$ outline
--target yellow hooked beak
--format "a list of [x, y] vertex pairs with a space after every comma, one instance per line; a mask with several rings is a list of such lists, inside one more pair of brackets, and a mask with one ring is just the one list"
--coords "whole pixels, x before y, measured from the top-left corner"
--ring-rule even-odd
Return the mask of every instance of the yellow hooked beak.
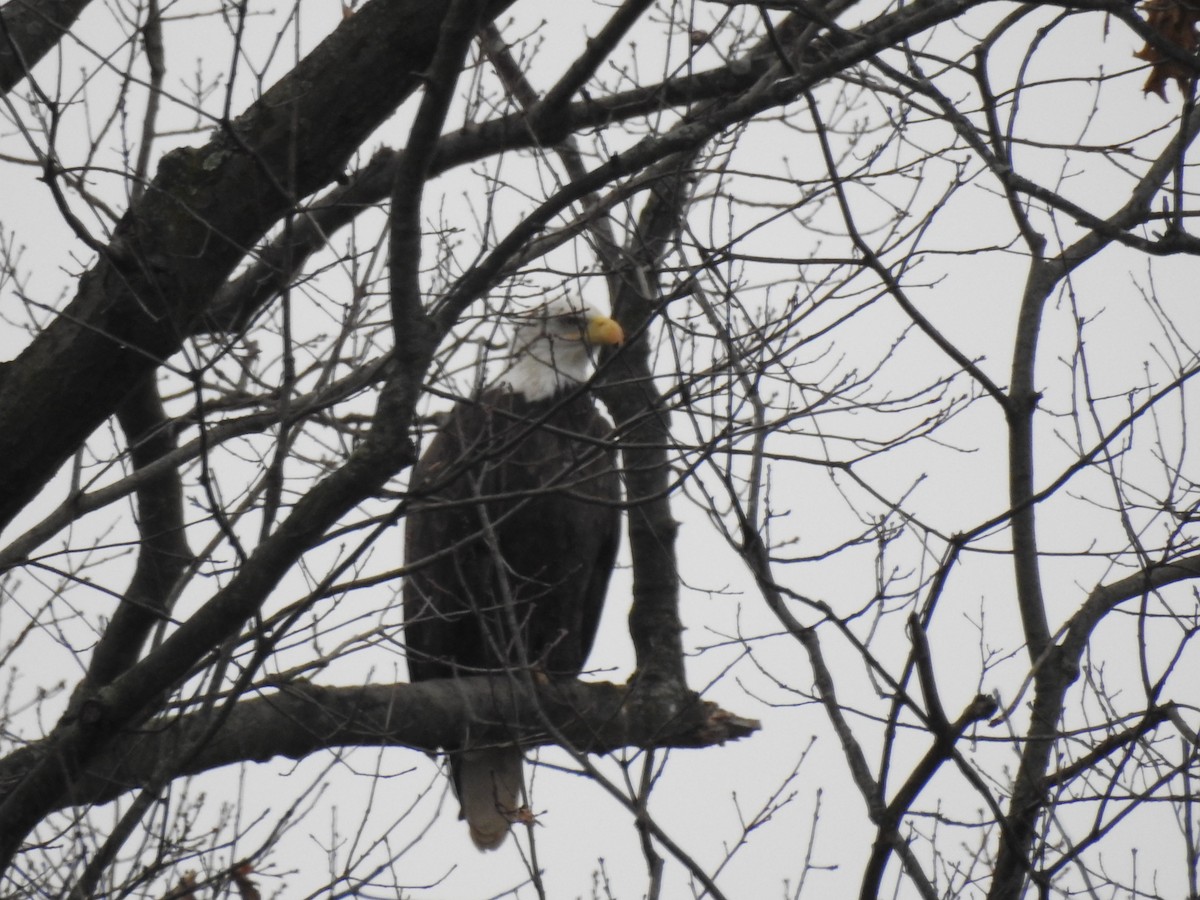
[[594, 345], [617, 345], [624, 342], [625, 336], [622, 328], [619, 323], [608, 317], [600, 315], [589, 318], [586, 331], [582, 336], [587, 343]]

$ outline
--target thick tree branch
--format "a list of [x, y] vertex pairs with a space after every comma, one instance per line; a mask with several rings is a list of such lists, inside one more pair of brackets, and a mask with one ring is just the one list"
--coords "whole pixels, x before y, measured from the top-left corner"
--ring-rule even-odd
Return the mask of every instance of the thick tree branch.
[[[94, 686], [107, 684], [136, 661], [147, 636], [168, 612], [168, 602], [172, 588], [192, 560], [184, 532], [183, 484], [177, 467], [165, 467], [157, 478], [140, 482], [137, 491], [138, 524], [140, 537], [137, 567], [120, 604], [92, 656], [87, 681]], [[126, 435], [135, 472], [141, 470], [165, 457], [176, 449], [174, 428], [165, 413], [155, 379], [152, 373], [139, 384], [118, 408], [118, 419]]]
[[5, 94], [22, 81], [30, 70], [59, 43], [91, 0], [11, 0], [0, 8], [0, 94]]
[[1112, 583], [1097, 586], [1089, 595], [1086, 601], [1068, 622], [1065, 636], [1061, 643], [1063, 662], [1069, 669], [1072, 663], [1076, 669], [1095, 628], [1107, 613], [1120, 604], [1183, 581], [1200, 581], [1200, 554], [1192, 554], [1181, 558], [1155, 564]]
[[[137, 731], [116, 736], [105, 751], [92, 760], [59, 805], [106, 802], [140, 786], [164, 768], [178, 778], [241, 762], [264, 762], [276, 757], [299, 759], [320, 751], [357, 746], [409, 747], [430, 752], [463, 744], [469, 731], [472, 744], [518, 740], [527, 747], [550, 743], [542, 721], [551, 721], [562, 739], [581, 752], [604, 753], [624, 747], [707, 747], [750, 736], [760, 728], [760, 723], [731, 714], [692, 694], [683, 697], [676, 714], [668, 719], [638, 715], [638, 708], [628, 702], [629, 688], [608, 683], [565, 682], [546, 685], [519, 684], [517, 679], [478, 677], [429, 681], [416, 684], [377, 684], [349, 687], [326, 687], [304, 682], [291, 683], [261, 697], [237, 702], [219, 730], [196, 752], [194, 740], [210, 726], [211, 718], [203, 713], [153, 721]], [[0, 762], [0, 785], [19, 779], [40, 753], [36, 745]]]
[[[431, 60], [443, 9], [418, 0], [373, 0], [351, 17], [243, 114], [203, 147], [176, 150], [165, 157], [144, 196], [122, 219], [106, 252], [81, 281], [78, 295], [8, 368], [0, 393], [0, 457], [6, 461], [5, 479], [0, 484], [0, 523], [8, 522], [112, 411], [139, 379], [176, 351], [243, 255], [296, 201], [337, 177], [351, 154], [419, 83], [419, 73]], [[509, 0], [493, 0], [487, 10], [494, 16]]]
[[661, 180], [650, 194], [622, 255], [622, 271], [610, 274], [619, 287], [613, 302], [614, 314], [635, 337], [604, 372], [601, 397], [621, 427], [619, 444], [630, 511], [627, 524], [634, 567], [634, 601], [628, 617], [640, 675], [649, 686], [665, 686], [668, 697], [686, 685], [678, 605], [680, 580], [675, 546], [678, 524], [671, 510], [669, 487], [671, 474], [667, 448], [671, 445], [669, 415], [653, 379], [649, 328], [657, 311], [662, 275], [661, 260], [678, 234], [690, 189], [693, 153], [685, 153], [669, 159], [661, 169]]

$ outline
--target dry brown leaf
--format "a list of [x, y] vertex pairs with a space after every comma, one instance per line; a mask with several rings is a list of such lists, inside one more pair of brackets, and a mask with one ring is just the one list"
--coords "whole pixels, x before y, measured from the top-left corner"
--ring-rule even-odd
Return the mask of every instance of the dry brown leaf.
[[231, 874], [235, 885], [238, 890], [242, 900], [261, 900], [261, 895], [255, 884], [250, 880], [249, 875], [254, 872], [251, 862], [245, 861], [234, 867]]
[[197, 874], [193, 871], [187, 871], [182, 875], [178, 884], [165, 895], [166, 900], [197, 900], [194, 890], [197, 885]]
[[[1195, 0], [1149, 0], [1142, 6], [1147, 15], [1147, 25], [1165, 41], [1188, 53], [1195, 53], [1200, 44], [1200, 34], [1196, 31], [1200, 21], [1200, 3]], [[1166, 100], [1166, 81], [1173, 78], [1182, 90], [1186, 90], [1190, 80], [1196, 76], [1196, 69], [1167, 56], [1155, 46], [1149, 42], [1133, 56], [1151, 63], [1151, 70], [1143, 89], [1145, 93], [1154, 93]]]

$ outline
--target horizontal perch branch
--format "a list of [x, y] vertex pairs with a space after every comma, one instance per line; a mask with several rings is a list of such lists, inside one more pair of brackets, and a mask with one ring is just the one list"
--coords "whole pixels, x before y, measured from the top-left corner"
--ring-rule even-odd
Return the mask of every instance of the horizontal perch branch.
[[[530, 686], [482, 676], [429, 682], [328, 687], [304, 681], [290, 683], [269, 694], [237, 702], [225, 713], [199, 713], [150, 722], [137, 732], [115, 738], [73, 783], [63, 806], [107, 802], [166, 773], [178, 778], [241, 762], [264, 762], [275, 757], [298, 759], [323, 750], [357, 746], [398, 746], [428, 751], [462, 745], [469, 733], [473, 745], [518, 741], [528, 746], [562, 742], [582, 751], [603, 753], [625, 746], [701, 748], [749, 736], [761, 728], [758, 722], [729, 713], [689, 692], [665, 705], [656, 691], [653, 703], [639, 702], [639, 691], [621, 685], [572, 681]], [[21, 778], [19, 771], [0, 772], [0, 784]], [[35, 747], [9, 758], [38, 756]], [[222, 719], [214, 730], [214, 714]]]

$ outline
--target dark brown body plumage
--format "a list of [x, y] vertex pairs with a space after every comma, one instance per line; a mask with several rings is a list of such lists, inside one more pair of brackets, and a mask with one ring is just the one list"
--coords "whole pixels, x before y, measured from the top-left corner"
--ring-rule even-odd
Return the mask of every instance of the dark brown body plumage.
[[[533, 403], [503, 386], [456, 405], [415, 468], [410, 485], [415, 504], [406, 521], [406, 564], [414, 567], [404, 583], [405, 633], [412, 681], [524, 669], [553, 677], [574, 677], [583, 669], [594, 639], [619, 542], [621, 494], [608, 423], [588, 395], [575, 388]], [[507, 831], [508, 814], [518, 806], [521, 751], [511, 746], [451, 754], [452, 775], [475, 841], [482, 849], [499, 845]]]

